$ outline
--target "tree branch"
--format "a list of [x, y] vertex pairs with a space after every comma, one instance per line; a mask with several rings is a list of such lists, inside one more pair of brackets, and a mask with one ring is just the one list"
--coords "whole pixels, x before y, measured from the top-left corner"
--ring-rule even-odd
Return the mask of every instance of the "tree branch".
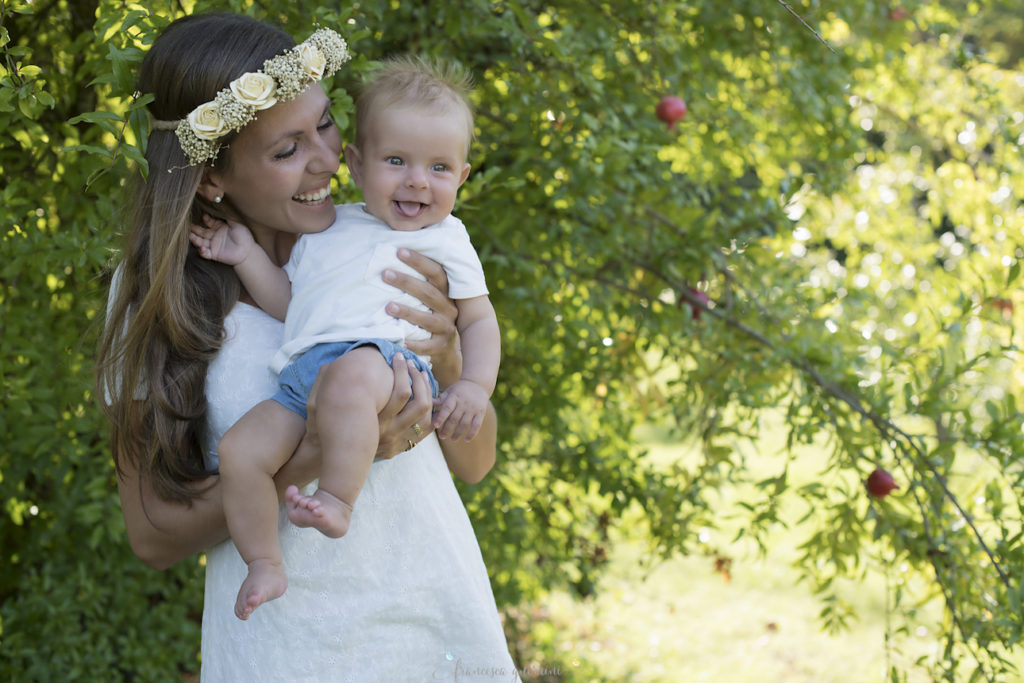
[[[859, 398], [823, 375], [809, 360], [803, 357], [793, 357], [781, 351], [778, 345], [766, 336], [719, 308], [712, 308], [692, 294], [686, 283], [679, 282], [647, 261], [626, 255], [627, 261], [651, 274], [666, 284], [681, 298], [695, 308], [707, 313], [768, 349], [779, 354], [786, 363], [803, 374], [829, 395], [841, 402], [870, 423], [887, 441], [898, 440], [924, 469], [930, 472], [943, 494], [954, 506], [989, 559], [1007, 590], [1012, 590], [1009, 579], [972, 518], [949, 488], [946, 479], [928, 459], [913, 437], [893, 422], [864, 405]], [[580, 278], [584, 278], [610, 286], [642, 299], [649, 299], [650, 295], [593, 272], [585, 272], [562, 263], [547, 259], [539, 259], [544, 265], [567, 270]], [[742, 289], [763, 317], [779, 329], [779, 323], [746, 287]], [[743, 287], [731, 272], [721, 267], [718, 271], [736, 285]], [[792, 341], [792, 337], [784, 332], [779, 334], [784, 342]], [[659, 216], [659, 222], [672, 223], [665, 216]], [[525, 260], [538, 260], [530, 255], [520, 254]], [[682, 232], [681, 228], [674, 226], [676, 231]]]
[[794, 10], [789, 3], [784, 0], [777, 0], [778, 3], [797, 19], [821, 42], [832, 52], [835, 54], [836, 50], [813, 28], [803, 19], [803, 17]]

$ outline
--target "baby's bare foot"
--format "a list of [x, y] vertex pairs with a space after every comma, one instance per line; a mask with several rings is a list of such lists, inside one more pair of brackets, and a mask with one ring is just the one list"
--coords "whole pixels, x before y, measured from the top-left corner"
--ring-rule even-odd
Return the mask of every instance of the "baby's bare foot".
[[287, 579], [282, 563], [269, 560], [258, 559], [248, 563], [248, 575], [241, 586], [236, 599], [235, 614], [239, 619], [247, 620], [259, 605], [282, 596], [287, 587]]
[[292, 486], [286, 490], [287, 514], [292, 523], [299, 527], [313, 527], [330, 538], [339, 538], [347, 533], [352, 513], [352, 506], [322, 489], [318, 489], [312, 496], [301, 495], [296, 487]]

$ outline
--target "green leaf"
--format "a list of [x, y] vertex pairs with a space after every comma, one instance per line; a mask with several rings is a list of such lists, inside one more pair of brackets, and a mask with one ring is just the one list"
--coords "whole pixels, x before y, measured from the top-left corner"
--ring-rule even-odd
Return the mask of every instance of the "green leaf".
[[60, 152], [85, 152], [108, 158], [112, 158], [111, 151], [106, 148], [93, 145], [72, 145], [61, 148]]
[[83, 122], [98, 123], [105, 121], [112, 121], [121, 124], [123, 120], [121, 116], [112, 112], [102, 111], [94, 111], [77, 115], [68, 120], [69, 124], [75, 124]]
[[1018, 258], [1011, 265], [1007, 274], [1006, 285], [1008, 288], [1016, 281], [1020, 274], [1021, 270], [1021, 262]]

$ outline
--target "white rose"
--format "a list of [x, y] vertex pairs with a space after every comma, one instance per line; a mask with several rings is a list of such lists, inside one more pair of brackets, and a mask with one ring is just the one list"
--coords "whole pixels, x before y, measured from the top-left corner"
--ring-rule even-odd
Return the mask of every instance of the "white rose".
[[229, 131], [214, 102], [208, 102], [194, 109], [187, 117], [188, 122], [192, 130], [198, 138], [206, 140], [216, 140]]
[[304, 73], [316, 81], [322, 78], [326, 64], [326, 58], [316, 46], [306, 42], [299, 46], [297, 50]]
[[244, 74], [230, 83], [230, 89], [237, 99], [244, 104], [251, 106], [258, 110], [264, 110], [274, 105], [277, 101], [275, 94], [276, 88], [274, 80], [271, 76], [256, 72], [249, 72]]

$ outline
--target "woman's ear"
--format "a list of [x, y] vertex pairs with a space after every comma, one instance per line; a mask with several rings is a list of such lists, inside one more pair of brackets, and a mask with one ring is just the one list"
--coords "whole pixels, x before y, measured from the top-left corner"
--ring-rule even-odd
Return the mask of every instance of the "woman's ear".
[[362, 156], [360, 150], [353, 144], [349, 144], [345, 146], [344, 153], [346, 164], [353, 179], [354, 184], [361, 189], [363, 176], [362, 170]]
[[216, 203], [221, 203], [225, 193], [221, 185], [219, 174], [216, 173], [209, 169], [205, 169], [203, 176], [197, 189], [197, 194], [211, 202]]

